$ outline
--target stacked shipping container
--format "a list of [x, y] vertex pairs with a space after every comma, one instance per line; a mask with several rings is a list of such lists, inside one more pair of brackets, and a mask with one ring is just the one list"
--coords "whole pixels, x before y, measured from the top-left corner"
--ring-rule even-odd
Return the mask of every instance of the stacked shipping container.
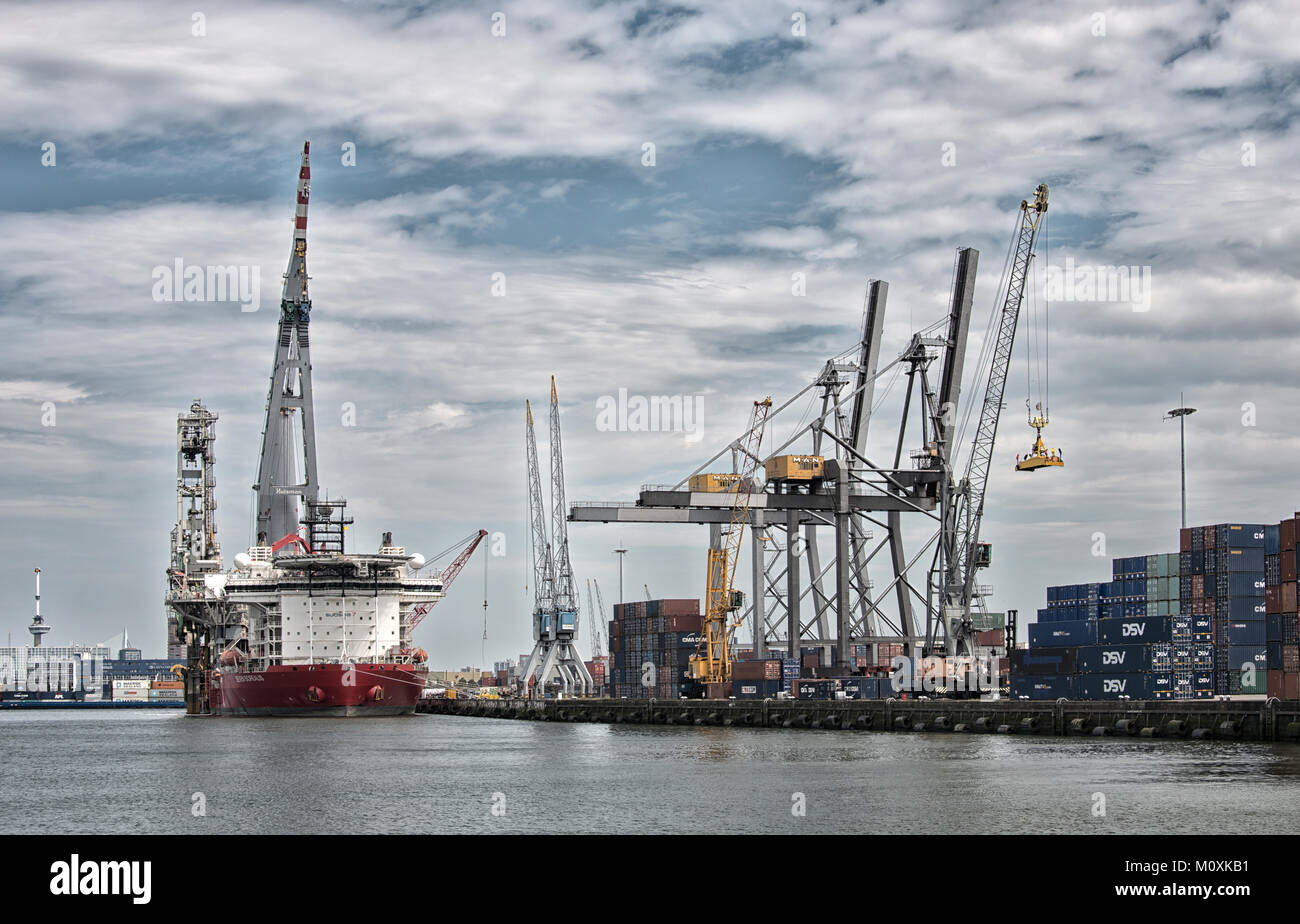
[[1013, 651], [1011, 695], [1039, 699], [1066, 697], [1093, 699], [1131, 698], [1146, 699], [1211, 697], [1214, 689], [1212, 635], [1198, 635], [1195, 622], [1184, 615], [1179, 594], [1181, 567], [1179, 553], [1113, 559], [1111, 582], [1047, 587], [1047, 607], [1038, 611], [1038, 622], [1029, 627], [1029, 650]]
[[616, 698], [678, 698], [690, 656], [697, 652], [702, 626], [699, 599], [664, 599], [614, 605], [614, 619], [608, 624], [612, 667], [608, 681], [611, 695]]
[[1265, 643], [1266, 691], [1268, 695], [1287, 700], [1300, 700], [1300, 617], [1297, 613], [1297, 538], [1300, 534], [1300, 512], [1292, 518], [1280, 521], [1276, 526], [1265, 527]]
[[1266, 692], [1265, 544], [1267, 530], [1260, 524], [1220, 524], [1183, 529], [1180, 534], [1180, 595], [1183, 611], [1192, 618], [1199, 646], [1208, 639], [1213, 651], [1213, 689], [1216, 694], [1262, 694]]

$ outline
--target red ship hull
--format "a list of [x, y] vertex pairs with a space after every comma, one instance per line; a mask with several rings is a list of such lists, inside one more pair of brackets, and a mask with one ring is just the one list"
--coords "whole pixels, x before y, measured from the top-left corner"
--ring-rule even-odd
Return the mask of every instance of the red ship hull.
[[386, 716], [412, 714], [424, 688], [427, 672], [424, 667], [408, 664], [382, 664], [273, 666], [264, 671], [219, 671], [212, 674], [211, 701], [213, 714], [228, 716], [317, 716], [323, 717]]

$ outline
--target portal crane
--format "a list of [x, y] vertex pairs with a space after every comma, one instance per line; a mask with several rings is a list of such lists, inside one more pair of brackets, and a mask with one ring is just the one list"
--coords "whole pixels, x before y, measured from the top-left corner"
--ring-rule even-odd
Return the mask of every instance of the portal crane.
[[[444, 595], [459, 574], [463, 569], [484, 537], [488, 535], [487, 531], [480, 529], [448, 567], [442, 573], [442, 591]], [[442, 597], [432, 601], [415, 605], [411, 610], [407, 618], [407, 624], [413, 629], [418, 626], [425, 616]]]
[[738, 476], [732, 489], [735, 494], [728, 523], [722, 531], [718, 548], [709, 548], [707, 564], [706, 613], [697, 654], [690, 658], [688, 672], [691, 694], [704, 695], [704, 684], [729, 682], [731, 678], [731, 644], [738, 621], [730, 623], [730, 614], [739, 610], [743, 602], [743, 594], [733, 589], [735, 572], [755, 485], [753, 479], [762, 460], [759, 454], [765, 424], [772, 402], [770, 398], [754, 403], [747, 431], [732, 447], [737, 459], [736, 472]]
[[563, 695], [592, 693], [594, 685], [590, 675], [576, 648], [578, 609], [568, 545], [562, 449], [557, 392], [553, 376], [551, 382], [550, 431], [552, 508], [552, 525], [548, 532], [540, 481], [540, 472], [531, 407], [526, 401], [526, 455], [528, 470], [528, 489], [536, 597], [533, 617], [535, 645], [521, 678], [525, 688], [536, 677], [538, 688], [542, 690], [551, 679], [558, 679]]
[[944, 614], [948, 656], [972, 654], [970, 607], [976, 588], [976, 573], [989, 559], [987, 546], [982, 550], [979, 538], [989, 471], [1020, 310], [1040, 222], [1047, 211], [1048, 187], [1040, 183], [1031, 201], [1022, 199], [1013, 255], [993, 348], [989, 375], [976, 433], [964, 478], [959, 489], [961, 494], [951, 555], [946, 564], [944, 586]]

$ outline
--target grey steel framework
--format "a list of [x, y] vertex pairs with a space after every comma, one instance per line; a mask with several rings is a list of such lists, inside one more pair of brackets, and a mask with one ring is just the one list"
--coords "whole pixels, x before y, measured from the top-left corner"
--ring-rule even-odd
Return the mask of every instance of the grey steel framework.
[[[987, 544], [978, 541], [985, 489], [1012, 342], [1035, 237], [1036, 218], [1046, 207], [1046, 187], [1039, 187], [1032, 205], [1025, 201], [999, 306], [1001, 321], [990, 344], [989, 374], [978, 430], [964, 477], [957, 478], [958, 415], [978, 255], [971, 247], [958, 250], [947, 319], [913, 335], [905, 350], [882, 367], [878, 360], [888, 288], [881, 280], [869, 280], [858, 346], [827, 361], [813, 381], [771, 413], [773, 419], [809, 394], [820, 397], [820, 413], [766, 457], [807, 450], [826, 457], [825, 478], [806, 491], [755, 494], [750, 508], [752, 589], [742, 621], [752, 627], [756, 655], [780, 649], [795, 657], [801, 647], [837, 648], [840, 664], [849, 664], [850, 646], [889, 643], [902, 643], [907, 653], [969, 654], [972, 650], [971, 613], [992, 590], [975, 582], [976, 571], [989, 561]], [[732, 506], [728, 494], [688, 491], [689, 476], [672, 485], [643, 485], [636, 503], [602, 502], [574, 504], [569, 517], [576, 522], [710, 523], [710, 543], [715, 545]], [[875, 456], [868, 453], [868, 440], [877, 380], [888, 374], [907, 378], [899, 427]], [[735, 440], [691, 473], [705, 472], [727, 453]], [[909, 423], [916, 419], [920, 432], [905, 460]], [[832, 533], [831, 555], [825, 560], [819, 536]]]
[[[319, 493], [312, 398], [309, 328], [311, 306], [305, 257], [308, 203], [310, 191], [309, 145], [305, 142], [300, 169], [292, 247], [284, 280], [276, 351], [268, 397], [257, 478], [256, 517], [258, 541], [275, 542], [299, 529], [298, 497], [307, 505], [315, 502]], [[300, 419], [301, 458], [295, 446], [295, 415]]]
[[243, 614], [207, 584], [222, 573], [222, 560], [215, 521], [215, 448], [217, 415], [209, 412], [197, 398], [188, 411], [177, 417], [177, 519], [171, 533], [171, 547], [165, 604], [175, 616], [167, 621], [169, 633], [187, 647], [186, 697], [195, 705], [205, 693], [202, 680], [210, 666], [210, 648], [223, 649], [243, 635]]
[[548, 531], [546, 520], [547, 509], [542, 496], [540, 470], [531, 405], [526, 403], [526, 456], [535, 602], [532, 621], [535, 644], [520, 678], [526, 692], [531, 679], [537, 678], [536, 692], [544, 692], [547, 683], [557, 680], [564, 695], [593, 693], [594, 684], [575, 643], [578, 631], [578, 607], [568, 545], [563, 463], [557, 392], [553, 377], [551, 383], [550, 427], [552, 530]]

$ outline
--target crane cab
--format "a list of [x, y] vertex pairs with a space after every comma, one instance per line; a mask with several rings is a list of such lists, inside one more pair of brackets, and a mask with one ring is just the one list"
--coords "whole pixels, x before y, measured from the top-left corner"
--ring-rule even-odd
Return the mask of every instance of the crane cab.
[[1042, 468], [1053, 467], [1064, 467], [1059, 450], [1046, 448], [1041, 435], [1042, 428], [1048, 423], [1045, 417], [1035, 417], [1030, 420], [1030, 425], [1036, 429], [1037, 434], [1035, 442], [1029, 453], [1022, 459], [1017, 461], [1015, 467], [1017, 471], [1035, 471]]

